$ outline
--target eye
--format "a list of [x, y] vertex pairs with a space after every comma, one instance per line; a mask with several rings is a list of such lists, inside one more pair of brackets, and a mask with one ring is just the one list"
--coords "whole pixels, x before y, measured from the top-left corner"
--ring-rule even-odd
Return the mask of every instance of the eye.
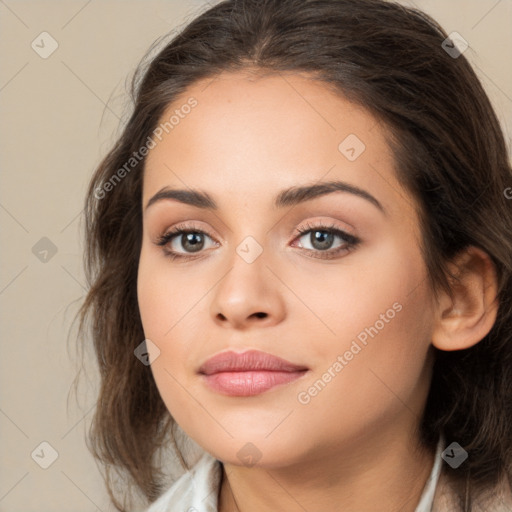
[[[163, 247], [166, 255], [172, 258], [188, 258], [190, 254], [199, 253], [205, 248], [205, 244], [206, 238], [213, 239], [208, 233], [191, 225], [178, 225], [162, 235], [157, 239], [156, 244]], [[185, 251], [181, 252], [176, 249], [180, 247]], [[219, 245], [216, 241], [213, 246]]]
[[[319, 226], [306, 225], [308, 227], [297, 229], [297, 233], [301, 236], [294, 238], [298, 240], [304, 238], [305, 242], [300, 242], [300, 247], [306, 249], [307, 253], [312, 253], [314, 258], [332, 259], [343, 253], [347, 253], [360, 243], [359, 239], [334, 226], [317, 225]], [[211, 246], [215, 247], [219, 245], [207, 232], [190, 224], [177, 226], [167, 231], [156, 240], [156, 245], [163, 247], [165, 255], [173, 259], [181, 258], [188, 259], [195, 259], [194, 253], [200, 255], [206, 244], [206, 239], [214, 240]], [[340, 241], [337, 247], [332, 247], [337, 237]], [[312, 249], [303, 246], [304, 243], [311, 244]], [[181, 247], [184, 251], [177, 250]]]
[[[305, 239], [305, 244], [309, 243], [313, 249], [306, 248], [309, 252], [318, 253], [312, 257], [327, 259], [331, 259], [354, 248], [361, 241], [356, 237], [349, 234], [333, 225], [329, 226], [322, 225], [314, 226], [308, 225], [307, 228], [300, 228], [297, 231], [301, 236], [296, 239]], [[341, 242], [333, 250], [332, 246], [337, 237]], [[301, 247], [303, 247], [301, 242]]]

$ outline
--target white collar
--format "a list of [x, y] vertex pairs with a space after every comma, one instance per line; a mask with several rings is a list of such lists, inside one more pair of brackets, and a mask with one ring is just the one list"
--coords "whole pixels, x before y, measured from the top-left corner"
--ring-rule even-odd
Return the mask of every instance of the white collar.
[[[218, 496], [222, 473], [221, 462], [216, 459], [208, 453], [204, 453], [192, 469], [184, 474], [161, 496], [148, 508], [145, 512], [173, 512], [178, 510], [184, 512], [218, 512]], [[432, 469], [424, 488], [415, 512], [431, 512], [436, 488], [441, 470], [441, 455], [445, 438], [441, 436], [438, 442]]]
[[438, 482], [441, 470], [442, 458], [441, 456], [445, 442], [444, 435], [441, 435], [438, 442], [433, 465], [430, 475], [425, 485], [419, 502], [414, 512], [431, 512], [434, 500], [434, 496]]

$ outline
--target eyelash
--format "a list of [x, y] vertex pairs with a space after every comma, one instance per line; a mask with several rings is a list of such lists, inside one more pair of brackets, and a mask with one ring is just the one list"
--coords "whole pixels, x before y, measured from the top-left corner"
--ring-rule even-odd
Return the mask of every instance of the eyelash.
[[[344, 240], [345, 244], [333, 250], [322, 251], [309, 249], [305, 249], [305, 251], [319, 253], [319, 256], [312, 256], [313, 258], [324, 259], [333, 259], [342, 253], [347, 253], [354, 249], [360, 242], [360, 239], [341, 230], [333, 225], [329, 226], [323, 225], [312, 225], [308, 224], [303, 228], [298, 228], [295, 233], [295, 240], [313, 231], [318, 231], [334, 235]], [[164, 248], [165, 255], [173, 260], [178, 259], [193, 260], [201, 256], [188, 256], [165, 248], [174, 238], [180, 235], [188, 234], [192, 233], [206, 235], [213, 239], [210, 234], [200, 229], [196, 228], [192, 225], [182, 224], [171, 229], [160, 236], [156, 241], [156, 245]]]

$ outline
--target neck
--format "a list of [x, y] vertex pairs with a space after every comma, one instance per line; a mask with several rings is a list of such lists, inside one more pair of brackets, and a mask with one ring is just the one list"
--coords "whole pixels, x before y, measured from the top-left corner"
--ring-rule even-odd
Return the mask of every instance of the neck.
[[310, 458], [289, 466], [276, 468], [248, 467], [224, 464], [222, 482], [219, 494], [219, 512], [268, 512], [279, 510], [290, 512], [318, 512], [328, 510], [342, 510], [346, 512], [372, 512], [376, 510], [383, 512], [414, 512], [431, 471], [434, 459], [434, 452], [423, 449], [412, 435], [391, 439], [386, 434], [352, 443], [357, 448], [344, 446], [337, 449], [330, 448], [315, 459]]

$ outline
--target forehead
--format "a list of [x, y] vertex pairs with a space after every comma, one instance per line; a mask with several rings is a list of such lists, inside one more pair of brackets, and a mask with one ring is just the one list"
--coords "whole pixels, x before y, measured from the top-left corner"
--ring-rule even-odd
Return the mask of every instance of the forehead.
[[[245, 71], [234, 73], [226, 73], [194, 83], [169, 106], [160, 120], [162, 128], [173, 115], [175, 122], [162, 131], [161, 140], [155, 140], [156, 146], [148, 153], [144, 183], [144, 201], [164, 186], [188, 187], [216, 191], [220, 194], [245, 194], [268, 197], [268, 203], [274, 197], [268, 191], [316, 181], [340, 179], [384, 196], [383, 203], [392, 201], [393, 192], [400, 188], [395, 176], [393, 157], [386, 141], [385, 128], [366, 110], [333, 91], [325, 84], [305, 75], [282, 73], [262, 77]], [[194, 100], [194, 108], [184, 108]]]

